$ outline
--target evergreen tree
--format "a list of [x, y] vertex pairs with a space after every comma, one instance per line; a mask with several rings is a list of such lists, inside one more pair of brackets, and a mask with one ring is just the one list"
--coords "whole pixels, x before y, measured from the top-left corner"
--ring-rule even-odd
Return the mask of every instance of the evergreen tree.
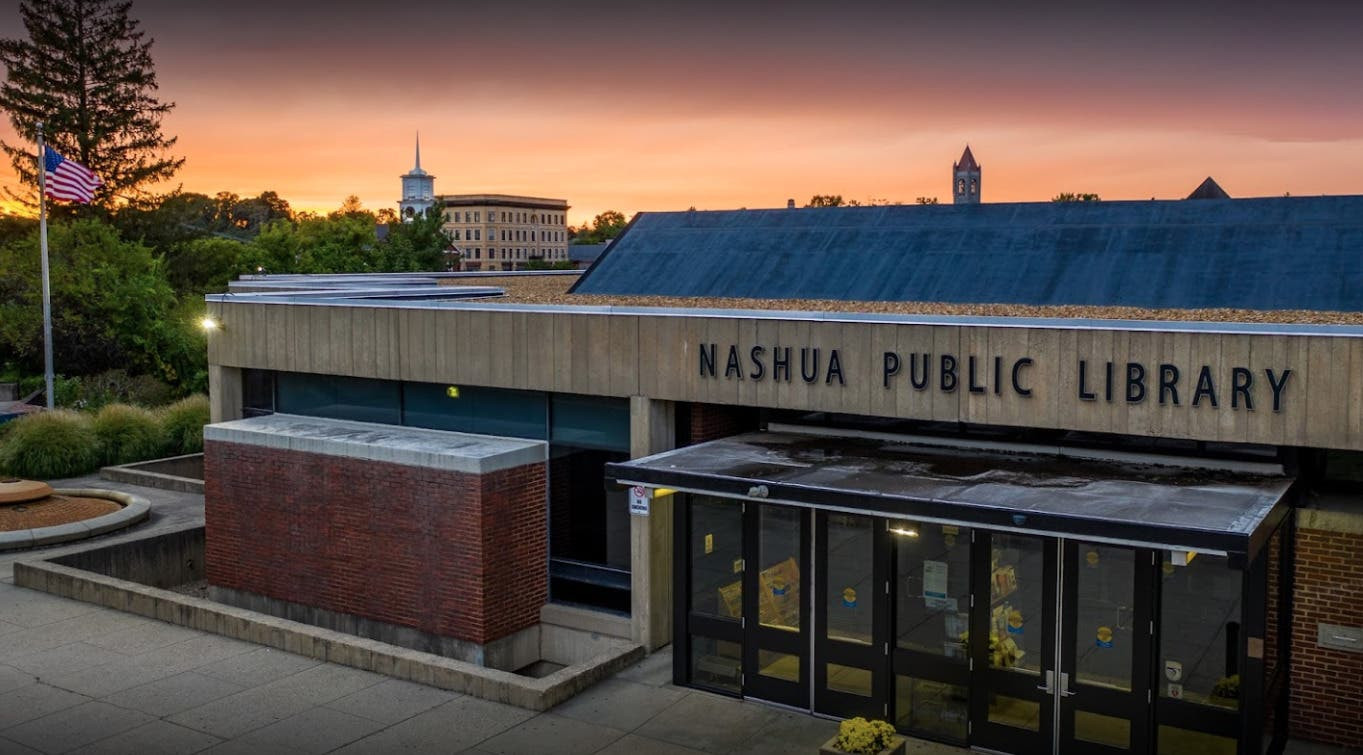
[[105, 183], [96, 193], [95, 204], [109, 206], [115, 197], [137, 198], [148, 184], [171, 178], [185, 161], [165, 154], [177, 141], [161, 133], [161, 120], [175, 105], [156, 98], [157, 82], [150, 52], [152, 44], [129, 15], [132, 2], [113, 0], [20, 0], [20, 13], [29, 39], [0, 39], [0, 60], [7, 68], [8, 78], [0, 87], [0, 104], [23, 143], [0, 143], [23, 183], [35, 189], [28, 199], [36, 199], [37, 177], [34, 150], [38, 124], [43, 122], [46, 140], [57, 152], [93, 170]]

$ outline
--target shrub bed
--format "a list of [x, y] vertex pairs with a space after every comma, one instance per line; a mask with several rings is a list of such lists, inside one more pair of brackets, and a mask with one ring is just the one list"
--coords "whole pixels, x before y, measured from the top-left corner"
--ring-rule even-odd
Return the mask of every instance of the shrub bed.
[[169, 405], [160, 410], [160, 416], [163, 436], [168, 441], [164, 451], [169, 455], [198, 453], [203, 451], [203, 427], [210, 421], [210, 411], [208, 397], [196, 394]]
[[100, 444], [102, 463], [106, 465], [122, 464], [154, 458], [160, 455], [168, 444], [168, 439], [157, 417], [149, 410], [124, 404], [110, 404], [100, 409], [94, 416], [93, 427]]
[[77, 476], [89, 473], [97, 468], [101, 459], [100, 442], [89, 416], [67, 410], [58, 410], [27, 415], [10, 422], [0, 449], [0, 466], [8, 474], [42, 480]]

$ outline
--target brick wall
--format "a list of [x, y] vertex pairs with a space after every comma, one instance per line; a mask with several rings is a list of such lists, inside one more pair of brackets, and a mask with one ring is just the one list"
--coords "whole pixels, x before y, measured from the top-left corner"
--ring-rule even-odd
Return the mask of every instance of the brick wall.
[[206, 572], [209, 583], [483, 644], [534, 625], [547, 596], [544, 464], [535, 464], [479, 475], [215, 441], [205, 443]]
[[689, 408], [689, 420], [687, 430], [687, 444], [696, 444], [760, 429], [760, 423], [757, 410], [746, 407], [699, 403], [690, 403]]
[[1363, 626], [1363, 534], [1300, 527], [1297, 531], [1291, 652], [1291, 732], [1294, 737], [1350, 747], [1363, 747], [1363, 653], [1339, 651], [1320, 647], [1317, 643], [1317, 623], [1322, 622], [1351, 626]]

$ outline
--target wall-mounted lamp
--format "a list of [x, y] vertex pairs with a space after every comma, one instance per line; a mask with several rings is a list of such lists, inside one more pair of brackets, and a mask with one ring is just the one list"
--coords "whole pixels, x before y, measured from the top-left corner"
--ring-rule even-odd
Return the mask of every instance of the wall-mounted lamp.
[[200, 328], [207, 333], [217, 330], [221, 327], [217, 319], [216, 319], [210, 315], [205, 314], [199, 321]]

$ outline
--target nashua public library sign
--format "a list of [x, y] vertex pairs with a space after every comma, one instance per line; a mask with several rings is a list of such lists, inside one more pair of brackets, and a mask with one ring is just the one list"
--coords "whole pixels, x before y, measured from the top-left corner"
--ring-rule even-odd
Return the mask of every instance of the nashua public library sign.
[[[996, 355], [881, 351], [878, 365], [845, 364], [839, 348], [700, 343], [697, 348], [700, 377], [719, 380], [765, 381], [846, 386], [849, 380], [862, 381], [875, 380], [882, 389], [1001, 395], [1006, 392], [1025, 398], [1032, 396], [1037, 360], [1031, 356], [1006, 358]], [[1152, 400], [1162, 405], [1220, 408], [1283, 411], [1293, 371], [1290, 367], [1252, 369], [1242, 365], [1222, 366], [1108, 361], [1080, 358], [1062, 361], [1061, 368], [1074, 370], [1073, 380], [1063, 381], [1074, 387], [1073, 400], [1136, 404]]]

